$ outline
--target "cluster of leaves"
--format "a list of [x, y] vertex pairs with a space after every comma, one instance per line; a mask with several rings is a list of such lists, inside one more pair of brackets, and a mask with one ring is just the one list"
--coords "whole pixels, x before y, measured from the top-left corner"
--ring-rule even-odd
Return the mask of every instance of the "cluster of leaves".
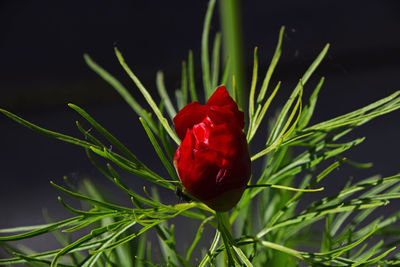
[[[341, 191], [312, 203], [302, 211], [297, 206], [305, 193], [323, 190], [319, 185], [336, 167], [347, 163], [359, 168], [368, 168], [369, 164], [354, 163], [340, 155], [363, 142], [363, 137], [340, 144], [340, 139], [354, 129], [374, 118], [400, 108], [400, 91], [358, 110], [315, 125], [309, 125], [324, 78], [320, 80], [307, 102], [303, 106], [303, 91], [307, 82], [328, 51], [328, 44], [303, 75], [272, 125], [264, 147], [250, 157], [254, 161], [263, 158], [265, 162], [260, 177], [253, 177], [241, 200], [231, 213], [216, 213], [205, 205], [195, 201], [171, 205], [163, 204], [156, 192], [140, 194], [127, 186], [118, 173], [117, 167], [167, 189], [173, 194], [176, 188], [182, 189], [172, 163], [173, 152], [180, 141], [171, 127], [167, 115], [171, 120], [177, 112], [166, 90], [161, 71], [157, 75], [157, 86], [162, 102], [157, 104], [128, 66], [120, 52], [115, 49], [118, 60], [151, 107], [152, 113], [142, 108], [121, 83], [85, 54], [85, 59], [89, 66], [120, 93], [125, 100], [140, 117], [140, 121], [169, 176], [165, 178], [149, 168], [84, 110], [73, 104], [68, 105], [86, 120], [108, 141], [106, 145], [78, 123], [77, 127], [85, 139], [80, 139], [41, 128], [5, 110], [0, 110], [4, 114], [19, 123], [35, 131], [83, 147], [89, 159], [97, 169], [131, 199], [133, 207], [124, 207], [105, 200], [90, 182], [85, 182], [85, 193], [71, 185], [67, 188], [51, 183], [62, 192], [87, 204], [88, 209], [75, 209], [59, 198], [59, 203], [76, 216], [65, 220], [41, 225], [0, 230], [0, 246], [14, 256], [7, 259], [0, 259], [0, 265], [23, 263], [31, 266], [49, 265], [54, 266], [155, 266], [151, 243], [146, 242], [146, 232], [152, 229], [157, 233], [162, 254], [162, 265], [175, 266], [207, 265], [254, 266], [296, 266], [300, 260], [313, 265], [342, 266], [353, 266], [377, 263], [383, 265], [400, 264], [400, 254], [394, 251], [396, 241], [390, 240], [390, 234], [399, 231], [395, 224], [400, 217], [400, 213], [377, 218], [370, 216], [377, 208], [389, 204], [389, 199], [400, 198], [400, 174], [384, 178], [376, 176], [355, 183], [348, 182]], [[257, 131], [282, 83], [278, 82], [267, 98], [270, 81], [280, 57], [284, 28], [281, 28], [276, 50], [256, 98], [258, 71], [257, 47], [254, 52], [254, 65], [249, 100], [247, 139], [250, 144]], [[215, 1], [211, 0], [205, 19], [202, 47], [202, 65], [204, 94], [206, 100], [218, 84], [224, 84], [229, 77], [229, 59], [220, 76], [220, 34], [216, 35], [210, 64], [208, 46], [209, 28]], [[198, 100], [195, 84], [193, 54], [189, 52], [188, 63], [183, 61], [181, 87], [174, 92], [178, 110], [189, 102]], [[182, 216], [198, 222], [199, 227], [187, 251], [182, 256], [178, 251], [175, 241], [174, 225], [169, 220]], [[49, 232], [54, 232], [64, 247], [39, 253], [13, 246], [11, 242], [41, 235]], [[206, 226], [214, 229], [215, 235], [208, 248], [198, 248]], [[91, 230], [73, 242], [60, 233], [82, 232], [82, 228]], [[290, 151], [295, 146], [305, 149], [293, 158]], [[318, 227], [312, 227], [321, 220], [325, 220], [325, 228], [316, 233]], [[198, 261], [192, 256], [195, 250], [202, 251], [202, 258]], [[236, 98], [238, 88], [233, 86], [232, 96]], [[311, 252], [298, 250], [305, 246], [310, 247]], [[321, 171], [320, 166], [324, 163], [331, 164]], [[98, 157], [106, 159], [107, 163], [103, 164]], [[108, 148], [110, 144], [115, 148], [112, 152]], [[292, 186], [301, 182], [297, 189]]]

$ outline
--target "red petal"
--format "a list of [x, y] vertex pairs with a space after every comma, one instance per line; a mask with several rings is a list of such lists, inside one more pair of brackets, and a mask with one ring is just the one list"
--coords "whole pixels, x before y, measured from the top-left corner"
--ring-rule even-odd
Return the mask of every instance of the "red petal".
[[245, 133], [234, 123], [227, 123], [217, 124], [207, 115], [204, 120], [187, 130], [186, 136], [177, 150], [174, 157], [174, 163], [182, 183], [188, 193], [205, 203], [212, 208], [218, 211], [226, 211], [230, 209], [238, 202], [243, 191], [251, 175], [251, 165]]
[[196, 124], [200, 123], [204, 118], [205, 117], [207, 108], [203, 105], [202, 105], [197, 102], [192, 102], [184, 107], [174, 118], [173, 121], [175, 126], [175, 130], [178, 136], [181, 140], [183, 140], [186, 134], [187, 129], [192, 129], [192, 127]]
[[209, 99], [206, 105], [210, 105], [221, 106], [235, 104], [236, 106], [236, 104], [230, 96], [225, 87], [226, 86], [222, 86], [218, 87]]
[[[239, 127], [243, 129], [244, 125], [244, 113], [240, 111], [239, 110], [237, 105], [235, 101], [232, 99], [224, 86], [219, 86], [207, 102], [206, 106], [210, 107], [211, 112], [212, 111], [218, 111], [218, 113], [223, 114], [232, 113], [228, 115], [230, 116], [234, 116], [228, 119], [224, 118], [225, 122], [229, 122], [232, 118], [238, 123]], [[216, 119], [213, 115], [212, 119]]]

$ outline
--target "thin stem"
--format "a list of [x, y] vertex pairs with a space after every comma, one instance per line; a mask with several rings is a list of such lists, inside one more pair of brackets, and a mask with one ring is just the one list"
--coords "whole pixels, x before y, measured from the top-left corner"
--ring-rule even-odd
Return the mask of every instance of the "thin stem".
[[218, 230], [221, 234], [225, 248], [225, 251], [227, 259], [227, 266], [234, 266], [234, 254], [232, 250], [233, 240], [231, 226], [229, 221], [229, 217], [227, 212], [216, 212], [216, 217], [218, 224]]
[[[241, 18], [239, 10], [240, 5], [238, 0], [220, 0], [219, 3], [220, 16], [222, 28], [222, 33], [224, 49], [224, 56], [226, 59], [229, 55], [230, 61], [230, 75], [235, 75], [238, 92], [237, 102], [240, 109], [247, 112], [246, 104], [247, 106], [247, 97], [245, 93], [245, 76], [243, 54], [243, 44], [241, 24]], [[228, 89], [232, 96], [231, 84], [227, 84]], [[228, 83], [232, 79], [227, 79]]]

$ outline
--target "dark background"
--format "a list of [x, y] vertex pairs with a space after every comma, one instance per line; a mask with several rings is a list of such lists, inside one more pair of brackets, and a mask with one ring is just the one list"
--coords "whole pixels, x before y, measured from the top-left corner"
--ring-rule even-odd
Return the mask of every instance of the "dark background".
[[[81, 137], [75, 126], [76, 119], [89, 127], [75, 112], [67, 107], [67, 102], [80, 105], [125, 144], [147, 164], [156, 168], [160, 167], [136, 115], [111, 87], [86, 66], [81, 55], [88, 52], [92, 58], [123, 82], [136, 98], [143, 103], [143, 98], [119, 65], [113, 53], [113, 43], [117, 42], [128, 63], [147, 88], [152, 91], [155, 87], [155, 72], [160, 69], [164, 71], [167, 86], [170, 91], [178, 87], [181, 61], [187, 58], [188, 49], [193, 49], [195, 56], [197, 87], [201, 86], [200, 55], [201, 32], [207, 1], [4, 1], [0, 2], [0, 107], [8, 110], [43, 127], [75, 136]], [[327, 57], [306, 88], [310, 93], [321, 76], [327, 77], [318, 101], [314, 122], [319, 122], [364, 106], [400, 89], [400, 2], [395, 0], [375, 1], [243, 1], [242, 6], [246, 69], [251, 70], [253, 47], [259, 45], [260, 69], [265, 70], [274, 51], [280, 26], [286, 25], [282, 59], [277, 68], [273, 81], [282, 80], [281, 99], [285, 98], [311, 62], [328, 42], [332, 45]], [[70, 216], [58, 203], [56, 198], [60, 193], [49, 184], [49, 179], [62, 184], [62, 176], [68, 176], [75, 185], [87, 177], [113, 192], [118, 192], [91, 166], [82, 149], [29, 131], [4, 116], [0, 116], [0, 163], [0, 228], [44, 223], [41, 209], [46, 208], [56, 220]], [[399, 111], [374, 120], [355, 132], [352, 136], [367, 136], [366, 141], [345, 156], [360, 162], [375, 162], [372, 170], [362, 171], [342, 167], [329, 178], [331, 190], [347, 181], [349, 177], [364, 178], [374, 174], [391, 175], [399, 171], [398, 151], [400, 144], [398, 137], [400, 132]], [[55, 243], [45, 238], [26, 242], [38, 251]], [[220, 30], [217, 11], [211, 26], [212, 34]], [[126, 173], [121, 174], [137, 186], [143, 185], [142, 181]], [[165, 197], [174, 200], [169, 192]]]

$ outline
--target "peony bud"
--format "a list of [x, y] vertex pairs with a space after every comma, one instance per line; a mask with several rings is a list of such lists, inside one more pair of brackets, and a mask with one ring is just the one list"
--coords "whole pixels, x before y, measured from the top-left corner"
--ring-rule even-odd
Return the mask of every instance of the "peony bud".
[[220, 86], [204, 106], [195, 101], [187, 105], [178, 113], [174, 119], [175, 130], [182, 141], [174, 156], [174, 163], [179, 177], [186, 191], [216, 211], [227, 211], [234, 207], [240, 199], [251, 175], [251, 165], [246, 137], [243, 132], [244, 122], [244, 113], [238, 110], [238, 106], [229, 95], [224, 86]]

